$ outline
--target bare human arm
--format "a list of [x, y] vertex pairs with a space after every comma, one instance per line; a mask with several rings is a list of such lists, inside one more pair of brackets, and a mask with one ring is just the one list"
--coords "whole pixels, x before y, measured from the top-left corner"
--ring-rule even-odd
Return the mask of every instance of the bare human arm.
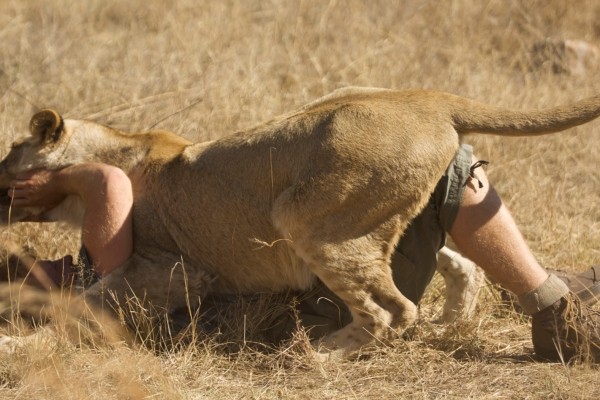
[[117, 167], [99, 163], [73, 165], [59, 170], [46, 170], [42, 169], [29, 171], [17, 175], [11, 186], [12, 207], [21, 207], [40, 206], [49, 209], [55, 207], [66, 195], [77, 195], [82, 199], [85, 209], [82, 230], [82, 243], [92, 260], [96, 272], [101, 276], [108, 274], [124, 263], [131, 254], [133, 249], [132, 215], [133, 196], [131, 182], [125, 173]]

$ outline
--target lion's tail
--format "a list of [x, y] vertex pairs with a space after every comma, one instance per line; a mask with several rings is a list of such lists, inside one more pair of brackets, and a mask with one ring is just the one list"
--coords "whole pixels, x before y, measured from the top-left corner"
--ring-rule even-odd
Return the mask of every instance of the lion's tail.
[[453, 99], [454, 108], [451, 112], [454, 126], [459, 135], [474, 132], [496, 134], [504, 136], [520, 136], [539, 135], [561, 131], [590, 121], [600, 116], [600, 94], [577, 102], [570, 105], [534, 111], [519, 111], [490, 106], [463, 98]]

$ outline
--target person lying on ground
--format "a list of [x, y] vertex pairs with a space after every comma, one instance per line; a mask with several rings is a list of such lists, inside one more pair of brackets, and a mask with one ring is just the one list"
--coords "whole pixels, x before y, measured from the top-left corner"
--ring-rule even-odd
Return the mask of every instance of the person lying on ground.
[[[566, 273], [561, 276], [550, 274], [537, 262], [508, 210], [482, 170], [476, 168], [482, 164], [472, 155], [472, 147], [462, 144], [455, 159], [439, 182], [428, 204], [418, 217], [414, 219], [398, 244], [391, 263], [395, 282], [402, 293], [416, 304], [420, 301], [435, 272], [437, 251], [445, 244], [446, 234], [450, 235], [462, 254], [471, 259], [499, 284], [516, 295], [524, 312], [532, 316], [532, 339], [535, 353], [544, 358], [556, 360], [581, 356], [600, 363], [600, 314], [587, 306], [573, 292], [567, 283], [581, 291], [581, 281]], [[80, 195], [85, 205], [81, 258], [87, 266], [82, 270], [93, 271], [93, 279], [100, 279], [121, 265], [130, 255], [133, 249], [131, 212], [133, 204], [132, 186], [128, 177], [117, 168], [101, 164], [79, 164], [56, 171], [38, 170], [20, 174], [11, 184], [12, 207], [42, 206], [50, 208], [68, 194]], [[317, 285], [298, 306], [300, 319], [315, 337], [335, 330], [349, 322], [351, 312], [322, 285]], [[77, 276], [72, 258], [66, 257], [54, 262], [41, 262], [55, 286], [71, 285]], [[295, 325], [294, 320], [274, 326], [274, 336], [286, 335]], [[585, 288], [599, 289], [598, 281], [594, 275]], [[321, 301], [326, 296], [331, 302]]]

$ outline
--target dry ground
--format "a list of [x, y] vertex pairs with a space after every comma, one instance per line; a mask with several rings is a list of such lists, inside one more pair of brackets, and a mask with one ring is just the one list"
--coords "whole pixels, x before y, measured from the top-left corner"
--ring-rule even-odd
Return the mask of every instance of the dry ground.
[[[346, 85], [440, 89], [498, 105], [531, 108], [560, 104], [600, 92], [599, 69], [591, 68], [586, 75], [554, 74], [551, 62], [534, 69], [530, 56], [533, 43], [547, 38], [578, 39], [600, 44], [600, 3], [596, 0], [507, 0], [303, 1], [257, 0], [248, 1], [60, 0], [35, 1], [0, 0], [0, 152], [25, 131], [29, 118], [38, 107], [55, 107], [68, 117], [87, 118], [129, 130], [161, 127], [197, 140], [217, 138], [252, 125]], [[443, 328], [427, 323], [440, 310], [443, 285], [437, 278], [421, 307], [422, 318], [406, 340], [357, 360], [316, 365], [304, 354], [302, 337], [291, 346], [265, 351], [241, 337], [241, 351], [225, 352], [223, 341], [197, 340], [188, 346], [156, 353], [140, 349], [31, 346], [24, 353], [0, 358], [0, 398], [36, 399], [241, 398], [599, 398], [598, 369], [588, 365], [569, 366], [532, 361], [527, 321], [502, 308], [492, 291], [486, 291], [476, 319]], [[475, 136], [470, 140], [480, 157], [491, 161], [488, 174], [509, 205], [536, 255], [546, 265], [578, 270], [599, 262], [600, 224], [600, 124], [596, 122], [560, 135], [530, 139], [501, 139]], [[14, 240], [32, 247], [44, 258], [76, 251], [78, 234], [61, 227], [31, 225], [2, 232]]]

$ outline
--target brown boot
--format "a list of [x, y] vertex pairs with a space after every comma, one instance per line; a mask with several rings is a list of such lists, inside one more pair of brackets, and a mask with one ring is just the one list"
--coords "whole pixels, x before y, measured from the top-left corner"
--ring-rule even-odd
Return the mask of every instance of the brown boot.
[[566, 283], [570, 290], [574, 293], [585, 303], [589, 305], [596, 303], [600, 298], [600, 266], [592, 266], [591, 268], [583, 272], [577, 273], [562, 271], [561, 270], [547, 269], [548, 272], [555, 275]]
[[567, 362], [576, 357], [583, 361], [600, 362], [600, 313], [591, 309], [583, 303], [578, 296], [570, 292], [552, 305], [532, 315], [532, 337], [535, 353], [544, 358], [552, 360], [560, 360]]

